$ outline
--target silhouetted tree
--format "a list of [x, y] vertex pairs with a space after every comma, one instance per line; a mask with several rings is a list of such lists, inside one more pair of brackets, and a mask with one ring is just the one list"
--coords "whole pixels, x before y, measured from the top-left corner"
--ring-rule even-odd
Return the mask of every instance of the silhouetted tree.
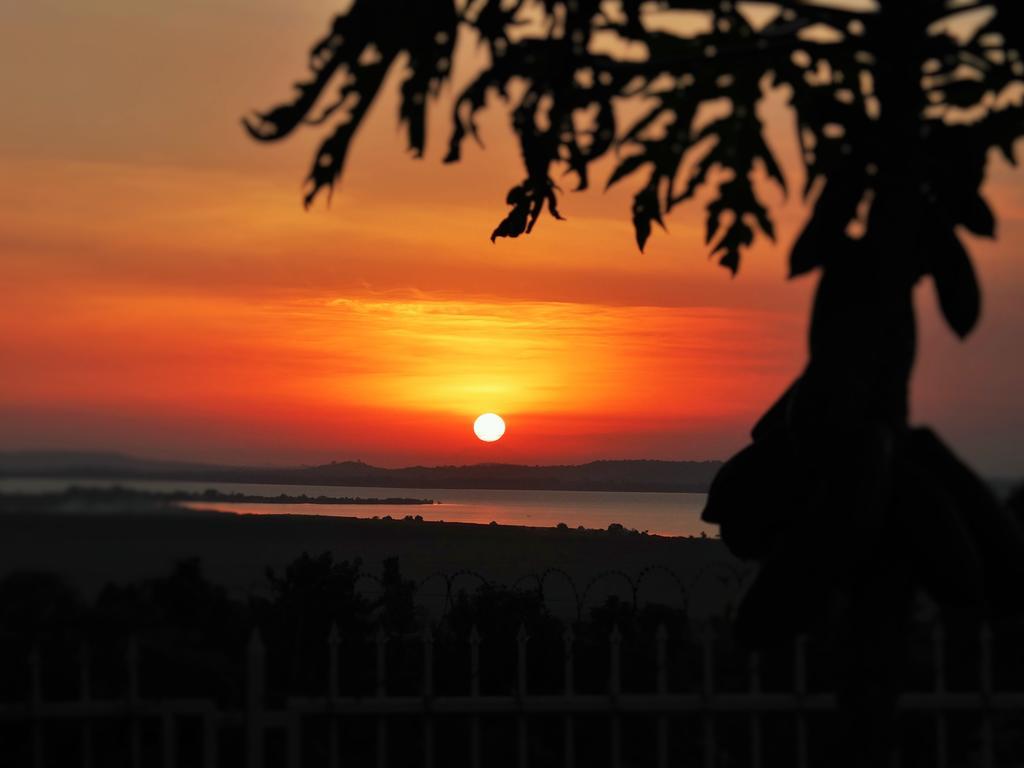
[[[638, 179], [631, 215], [640, 249], [673, 207], [702, 193], [710, 252], [733, 273], [758, 232], [774, 238], [774, 225], [763, 196], [765, 184], [788, 185], [766, 138], [758, 107], [772, 88], [784, 88], [795, 115], [810, 215], [789, 256], [792, 276], [820, 268], [806, 371], [755, 428], [753, 444], [728, 464], [714, 484], [706, 517], [721, 524], [725, 543], [765, 564], [738, 617], [740, 638], [758, 646], [813, 625], [836, 600], [845, 625], [849, 711], [887, 710], [894, 704], [896, 649], [914, 585], [924, 584], [952, 615], [975, 622], [1017, 596], [998, 587], [1021, 577], [1020, 533], [983, 484], [931, 432], [908, 427], [907, 387], [917, 345], [912, 287], [930, 275], [946, 322], [962, 338], [976, 326], [981, 304], [978, 283], [958, 229], [993, 238], [996, 222], [980, 191], [992, 150], [1013, 161], [1014, 141], [1023, 135], [1024, 5], [1017, 0], [922, 0], [733, 2], [729, 0], [355, 0], [311, 51], [310, 78], [298, 84], [295, 99], [244, 121], [251, 135], [262, 140], [282, 139], [303, 124], [333, 124], [308, 176], [307, 205], [338, 180], [353, 136], [391, 70], [401, 72], [400, 120], [417, 157], [424, 149], [427, 105], [450, 75], [460, 34], [484, 47], [487, 61], [456, 98], [447, 161], [457, 161], [465, 138], [477, 138], [476, 117], [492, 93], [507, 100], [526, 175], [507, 195], [508, 212], [491, 239], [530, 233], [544, 210], [561, 219], [555, 171], [567, 171], [584, 190], [593, 163], [613, 151], [619, 159], [607, 183]], [[863, 735], [849, 754], [851, 764], [874, 764], [885, 745], [885, 716], [855, 723]], [[627, 120], [616, 109], [619, 100], [632, 100], [637, 108]]]
[[1024, 486], [1017, 486], [1011, 494], [1007, 502], [1011, 512], [1019, 521], [1024, 521]]

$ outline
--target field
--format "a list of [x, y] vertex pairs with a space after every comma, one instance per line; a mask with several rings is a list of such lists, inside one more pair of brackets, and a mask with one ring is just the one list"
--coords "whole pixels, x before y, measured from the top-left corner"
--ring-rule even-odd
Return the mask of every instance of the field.
[[263, 592], [267, 567], [280, 569], [303, 553], [331, 552], [337, 560], [361, 560], [367, 573], [378, 573], [385, 558], [397, 557], [403, 575], [422, 585], [419, 603], [443, 605], [450, 576], [452, 589], [476, 587], [480, 576], [494, 583], [535, 588], [537, 580], [528, 577], [550, 571], [543, 584], [551, 608], [569, 610], [583, 602], [590, 606], [611, 592], [631, 600], [634, 582], [639, 600], [681, 604], [683, 587], [693, 599], [691, 608], [698, 613], [735, 597], [737, 563], [716, 539], [647, 536], [626, 531], [601, 531], [395, 520], [263, 514], [249, 515], [176, 511], [172, 508], [137, 514], [124, 513], [0, 514], [0, 557], [5, 573], [22, 570], [55, 572], [88, 597], [108, 582], [126, 583], [167, 573], [178, 560], [198, 556], [208, 577], [238, 595]]

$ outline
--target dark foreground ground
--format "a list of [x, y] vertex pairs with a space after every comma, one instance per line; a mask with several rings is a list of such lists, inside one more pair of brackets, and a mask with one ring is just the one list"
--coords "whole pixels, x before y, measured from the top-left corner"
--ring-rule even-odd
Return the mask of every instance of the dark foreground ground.
[[535, 586], [534, 576], [557, 568], [545, 578], [545, 597], [552, 611], [572, 611], [580, 600], [591, 606], [613, 593], [630, 600], [635, 587], [641, 601], [681, 605], [685, 591], [694, 614], [720, 609], [737, 595], [737, 563], [718, 540], [651, 536], [622, 531], [591, 531], [397, 520], [373, 520], [327, 516], [241, 515], [170, 511], [141, 514], [2, 514], [0, 520], [0, 576], [23, 570], [55, 572], [87, 597], [109, 582], [127, 583], [168, 573], [177, 561], [198, 556], [206, 577], [238, 596], [261, 593], [267, 588], [266, 568], [280, 570], [303, 553], [331, 552], [337, 560], [361, 560], [366, 574], [380, 573], [383, 560], [397, 556], [403, 576], [421, 584], [417, 602], [442, 608], [449, 587], [445, 577], [454, 577], [453, 588], [475, 589], [480, 577], [504, 585]]

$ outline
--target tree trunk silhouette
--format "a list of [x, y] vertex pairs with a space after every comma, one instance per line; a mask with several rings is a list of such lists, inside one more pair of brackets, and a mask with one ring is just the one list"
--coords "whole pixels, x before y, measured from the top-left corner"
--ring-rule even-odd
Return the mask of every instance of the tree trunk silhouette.
[[[876, 177], [863, 239], [839, 238], [832, 253], [826, 253], [811, 318], [808, 365], [800, 378], [754, 429], [753, 438], [786, 457], [788, 469], [762, 459], [739, 473], [762, 488], [772, 485], [795, 509], [780, 515], [782, 528], [761, 542], [762, 568], [740, 610], [737, 629], [741, 641], [756, 648], [789, 639], [796, 631], [829, 630], [833, 639], [843, 733], [840, 765], [856, 768], [884, 766], [893, 750], [895, 717], [906, 655], [906, 629], [915, 588], [926, 587], [960, 635], [969, 636], [1008, 596], [995, 594], [1004, 578], [1020, 579], [1023, 548], [1019, 532], [982, 482], [929, 431], [909, 425], [909, 384], [916, 353], [915, 283], [929, 271], [935, 222], [927, 221], [928, 186], [923, 182], [927, 159], [921, 151], [923, 96], [919, 83], [922, 62], [916, 43], [926, 35], [911, 3], [883, 6], [888, 35], [878, 51], [882, 134], [889, 138], [877, 166], [866, 170]], [[712, 497], [708, 509], [715, 518], [716, 499]], [[786, 479], [766, 477], [781, 470]]]

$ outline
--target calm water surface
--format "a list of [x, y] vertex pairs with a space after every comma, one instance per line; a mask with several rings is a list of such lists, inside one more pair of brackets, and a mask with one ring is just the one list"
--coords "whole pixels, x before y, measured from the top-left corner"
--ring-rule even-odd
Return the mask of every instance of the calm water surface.
[[134, 480], [0, 478], [0, 492], [56, 492], [73, 485], [85, 487], [110, 487], [115, 485], [152, 491], [184, 491], [200, 493], [208, 489], [229, 493], [266, 496], [287, 495], [376, 498], [393, 497], [434, 499], [434, 505], [358, 505], [214, 503], [196, 502], [189, 506], [226, 512], [256, 514], [292, 514], [360, 517], [421, 515], [424, 519], [485, 524], [494, 521], [500, 524], [551, 527], [563, 522], [571, 527], [604, 528], [613, 523], [654, 534], [684, 536], [716, 533], [717, 529], [699, 520], [707, 495], [692, 493], [655, 493], [398, 488], [253, 484]]

